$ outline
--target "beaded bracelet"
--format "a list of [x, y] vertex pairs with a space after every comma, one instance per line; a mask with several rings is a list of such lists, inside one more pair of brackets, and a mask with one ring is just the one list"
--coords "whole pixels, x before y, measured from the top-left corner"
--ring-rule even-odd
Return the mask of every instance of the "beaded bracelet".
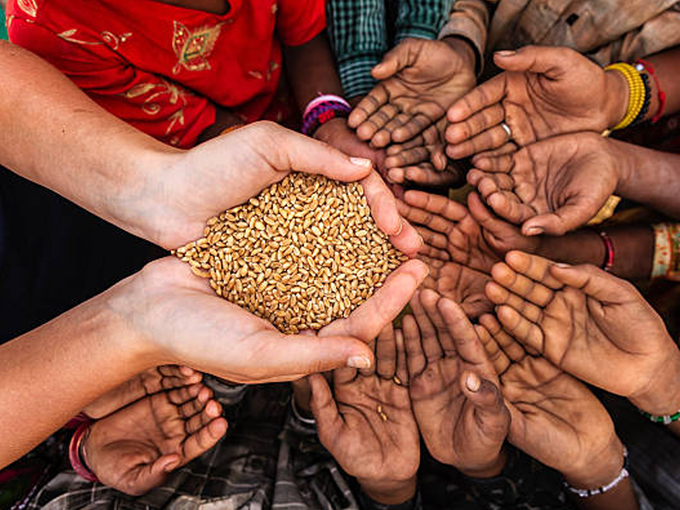
[[73, 435], [69, 444], [69, 460], [74, 471], [80, 476], [86, 480], [92, 482], [99, 482], [97, 477], [88, 466], [82, 448], [83, 443], [89, 433], [92, 421], [84, 421], [78, 426]]
[[654, 66], [650, 63], [639, 58], [636, 62], [636, 68], [639, 72], [643, 69], [651, 76], [655, 83], [657, 90], [659, 105], [657, 112], [651, 120], [652, 124], [656, 124], [662, 117], [665, 109], [667, 99], [666, 94], [662, 89], [658, 78], [656, 74]]
[[647, 93], [645, 83], [640, 73], [632, 65], [625, 63], [616, 63], [605, 67], [605, 71], [612, 70], [616, 71], [622, 74], [628, 83], [629, 87], [629, 97], [626, 115], [618, 124], [611, 129], [615, 130], [619, 130], [630, 126], [638, 117], [644, 105]]
[[317, 98], [310, 102], [306, 108], [303, 117], [302, 128], [301, 130], [304, 135], [312, 136], [319, 127], [329, 121], [335, 118], [344, 118], [348, 117], [351, 110], [351, 107], [347, 101], [337, 96], [329, 95], [325, 95]]
[[652, 422], [657, 423], [661, 423], [665, 425], [668, 425], [679, 420], [680, 420], [680, 411], [679, 411], [672, 415], [668, 415], [656, 416], [646, 412], [640, 410], [640, 413], [646, 418]]
[[649, 79], [647, 75], [640, 73], [641, 69], [636, 68], [640, 74], [645, 90], [644, 100], [643, 105], [640, 111], [637, 116], [631, 124], [631, 126], [635, 126], [644, 121], [649, 109], [651, 102], [651, 88], [649, 83]]
[[623, 449], [624, 460], [624, 464], [620, 472], [613, 481], [601, 487], [594, 489], [579, 489], [572, 486], [565, 481], [562, 482], [567, 490], [581, 498], [586, 498], [598, 495], [603, 494], [613, 489], [629, 476], [628, 465], [628, 453], [625, 445]]

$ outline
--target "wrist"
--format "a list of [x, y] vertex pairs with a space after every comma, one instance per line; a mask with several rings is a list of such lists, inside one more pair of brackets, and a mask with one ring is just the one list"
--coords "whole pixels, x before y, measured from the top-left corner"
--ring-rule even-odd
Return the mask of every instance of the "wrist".
[[467, 67], [475, 75], [478, 67], [478, 58], [477, 51], [469, 41], [461, 37], [451, 35], [440, 40], [445, 43], [453, 50], [457, 53], [462, 60], [465, 67]]
[[607, 124], [606, 129], [610, 129], [615, 126], [625, 117], [627, 110], [629, 98], [629, 86], [624, 76], [619, 72], [615, 70], [604, 71], [607, 91], [605, 104], [606, 120]]
[[680, 353], [672, 339], [669, 336], [666, 342], [673, 351], [672, 356], [664, 357], [657, 369], [650, 371], [650, 380], [639, 391], [629, 396], [629, 401], [640, 410], [655, 416], [673, 415], [680, 410]]
[[625, 462], [624, 457], [624, 446], [615, 434], [605, 447], [589, 456], [576, 466], [573, 466], [573, 470], [562, 471], [565, 481], [571, 486], [578, 489], [594, 489], [608, 485], [620, 474]]
[[412, 478], [402, 481], [376, 480], [357, 479], [363, 491], [369, 498], [377, 503], [384, 505], [396, 505], [404, 503], [414, 497], [416, 493], [416, 478], [414, 475]]
[[507, 461], [507, 454], [505, 449], [503, 448], [495, 458], [489, 463], [472, 467], [462, 467], [457, 469], [463, 473], [463, 474], [471, 478], [492, 478], [500, 475], [504, 468]]

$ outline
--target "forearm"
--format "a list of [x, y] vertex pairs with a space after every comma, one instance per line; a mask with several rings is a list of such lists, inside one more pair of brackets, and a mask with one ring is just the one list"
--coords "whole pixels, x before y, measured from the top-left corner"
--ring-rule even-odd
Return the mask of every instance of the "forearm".
[[439, 35], [440, 39], [451, 37], [461, 38], [469, 42], [475, 50], [477, 66], [477, 72], [480, 73], [484, 62], [490, 16], [489, 11], [489, 2], [482, 0], [456, 0], [453, 4], [448, 21], [442, 29]]
[[55, 69], [29, 52], [0, 40], [0, 66], [11, 79], [0, 81], [0, 115], [5, 123], [0, 133], [0, 164], [30, 180], [49, 188], [106, 220], [132, 233], [153, 241], [151, 233], [141, 224], [142, 212], [152, 206], [144, 200], [153, 177], [164, 168], [169, 158], [178, 151], [147, 136], [104, 111]]
[[630, 478], [626, 478], [611, 490], [603, 494], [586, 498], [578, 498], [576, 501], [578, 508], [585, 510], [639, 510], [639, 505], [634, 492]]
[[583, 264], [591, 264], [601, 268], [605, 262], [606, 252], [604, 241], [597, 231], [604, 231], [611, 239], [614, 250], [614, 261], [611, 272], [619, 277], [631, 280], [650, 279], [654, 254], [654, 236], [651, 226], [622, 225], [613, 227], [582, 229], [560, 237], [544, 236], [540, 238], [540, 244], [536, 254], [556, 261], [574, 265]]
[[609, 140], [612, 149], [621, 163], [619, 169], [619, 178], [616, 193], [628, 199], [647, 206], [674, 218], [680, 218], [680, 202], [678, 198], [680, 194], [680, 155], [661, 152], [613, 140]]
[[343, 95], [342, 89], [325, 34], [320, 34], [306, 44], [295, 47], [285, 47], [284, 52], [284, 59], [287, 75], [295, 96], [299, 108], [302, 113], [310, 101], [320, 94], [328, 94]]
[[29, 451], [74, 416], [91, 401], [149, 367], [155, 366], [151, 350], [144, 342], [136, 341], [108, 305], [109, 296], [125, 285], [125, 281], [108, 291], [67, 312], [48, 323], [5, 344], [0, 347], [0, 402], [3, 412], [0, 416], [0, 435], [3, 439], [0, 449], [0, 467], [7, 465]]

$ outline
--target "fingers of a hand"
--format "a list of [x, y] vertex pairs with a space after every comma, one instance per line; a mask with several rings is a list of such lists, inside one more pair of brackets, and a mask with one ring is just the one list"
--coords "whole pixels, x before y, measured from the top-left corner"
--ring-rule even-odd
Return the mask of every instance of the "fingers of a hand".
[[498, 52], [494, 53], [494, 61], [502, 70], [519, 72], [528, 71], [535, 73], [545, 74], [554, 79], [564, 74], [570, 69], [570, 65], [576, 57], [574, 51], [566, 48], [545, 47], [529, 45], [512, 52]]
[[626, 281], [616, 277], [599, 268], [589, 265], [570, 266], [565, 264], [551, 264], [549, 269], [550, 275], [562, 284], [579, 289], [599, 301], [616, 303], [632, 299], [644, 302], [644, 299], [633, 285]]
[[385, 166], [390, 169], [397, 168], [402, 168], [407, 166], [416, 165], [420, 163], [427, 162], [430, 160], [430, 150], [426, 147], [420, 146], [409, 149], [405, 149], [393, 155], [389, 155], [385, 160]]
[[228, 426], [226, 419], [220, 417], [213, 420], [186, 439], [182, 446], [183, 460], [183, 464], [187, 463], [210, 449], [226, 434]]
[[196, 399], [199, 394], [208, 388], [201, 383], [197, 383], [189, 386], [182, 386], [178, 388], [172, 389], [166, 392], [167, 399], [173, 404], [177, 405], [181, 405], [192, 400]]
[[540, 308], [523, 298], [509, 291], [504, 287], [494, 282], [488, 282], [485, 288], [485, 295], [496, 305], [506, 305], [513, 308], [526, 318], [533, 322], [538, 323], [542, 316], [542, 312]]
[[399, 111], [398, 108], [391, 104], [387, 103], [379, 107], [379, 109], [370, 115], [367, 120], [362, 123], [357, 129], [357, 134], [362, 140], [371, 141], [371, 145], [375, 147], [381, 147], [388, 144], [381, 145], [377, 145], [374, 140], [376, 134], [391, 120], [398, 115]]
[[510, 416], [506, 408], [502, 394], [498, 387], [492, 382], [482, 378], [478, 373], [467, 371], [462, 374], [460, 381], [463, 394], [472, 402], [476, 409], [475, 412], [481, 423], [482, 429], [497, 432], [500, 428], [500, 436], [504, 428], [507, 434], [507, 427], [509, 426]]
[[338, 411], [337, 406], [327, 382], [323, 376], [319, 374], [313, 374], [309, 379], [312, 394], [310, 403], [311, 409], [317, 423], [319, 437], [323, 444], [327, 444], [327, 439], [338, 435], [342, 428], [342, 419]]
[[395, 332], [391, 323], [385, 326], [378, 336], [376, 342], [376, 371], [381, 378], [390, 379], [394, 377], [396, 370], [397, 356], [395, 338]]
[[390, 236], [398, 234], [402, 229], [402, 220], [397, 207], [396, 199], [376, 171], [372, 171], [368, 176], [361, 180], [361, 183], [374, 220], [381, 231]]
[[428, 273], [427, 266], [418, 260], [408, 260], [388, 276], [384, 283], [373, 296], [351, 313], [348, 318], [338, 320], [328, 325], [319, 332], [320, 336], [325, 337], [331, 335], [349, 335], [367, 342], [376, 337], [385, 326], [395, 319], [407, 304]]
[[521, 315], [514, 309], [508, 306], [503, 305], [497, 308], [496, 314], [498, 319], [506, 331], [521, 343], [541, 353], [544, 353], [544, 336], [541, 329], [533, 323]]
[[520, 274], [553, 290], [557, 290], [563, 288], [563, 282], [553, 276], [550, 269], [555, 266], [555, 263], [545, 258], [514, 250], [506, 253], [506, 263], [512, 270]]
[[371, 145], [375, 147], [385, 147], [394, 141], [393, 134], [412, 118], [411, 114], [404, 113], [399, 113], [391, 119], [375, 134], [371, 140]]
[[418, 254], [431, 259], [437, 259], [443, 261], [447, 261], [451, 259], [448, 252], [431, 246], [425, 243]]
[[200, 429], [208, 424], [216, 418], [218, 418], [222, 413], [222, 406], [216, 400], [210, 400], [205, 406], [203, 410], [190, 418], [185, 423], [185, 431], [189, 434], [195, 433]]
[[497, 158], [503, 156], [513, 155], [515, 153], [519, 150], [518, 146], [514, 142], [509, 142], [496, 149], [485, 151], [475, 155], [471, 160], [471, 161], [474, 166], [478, 166], [478, 161], [485, 159]]
[[187, 366], [173, 365], [163, 365], [156, 368], [161, 377], [161, 387], [164, 389], [170, 389], [198, 383], [202, 380], [202, 373], [194, 370]]
[[[387, 90], [385, 88], [383, 84], [379, 84], [359, 102], [350, 114], [348, 121], [348, 125], [355, 129], [361, 125], [374, 113], [387, 102], [388, 98]], [[364, 139], [366, 140], [370, 139], [370, 136]]]
[[386, 152], [387, 156], [393, 156], [397, 155], [403, 151], [406, 151], [414, 148], [427, 146], [428, 144], [425, 138], [425, 134], [423, 133], [413, 138], [402, 144], [393, 144], [386, 148]]
[[410, 315], [406, 315], [402, 321], [402, 327], [406, 356], [407, 368], [409, 376], [409, 381], [416, 377], [424, 371], [427, 364], [427, 360], [423, 351], [420, 332], [414, 316]]
[[594, 206], [578, 199], [574, 199], [572, 203], [565, 204], [561, 206], [553, 213], [549, 213], [537, 215], [524, 222], [522, 226], [522, 233], [527, 236], [546, 234], [556, 236], [561, 236], [568, 232], [588, 223], [596, 214], [605, 201], [603, 200], [601, 204]]
[[529, 206], [521, 202], [519, 198], [514, 193], [507, 191], [497, 191], [489, 192], [488, 181], [486, 178], [479, 182], [482, 185], [478, 189], [482, 195], [486, 194], [484, 199], [494, 212], [499, 216], [514, 224], [520, 224], [528, 218], [532, 217], [534, 213], [533, 209]]
[[440, 337], [442, 346], [446, 352], [457, 352], [460, 357], [469, 363], [480, 365], [488, 363], [484, 349], [473, 326], [460, 305], [449, 299], [441, 298], [437, 304], [439, 311], [449, 333], [449, 339], [453, 339], [453, 343], [448, 343], [448, 339]]
[[[458, 203], [443, 196], [420, 191], [410, 190], [405, 193], [404, 199], [406, 203], [414, 207], [443, 217], [451, 221], [460, 221], [467, 216], [467, 210], [464, 205]], [[446, 226], [446, 228], [440, 228], [430, 227], [441, 232], [448, 232], [450, 229], [450, 223], [442, 223], [442, 227]]]
[[[492, 267], [491, 275], [495, 282], [521, 298], [522, 300], [526, 300], [540, 307], [546, 306], [553, 298], [554, 294], [553, 290], [542, 284], [515, 271], [504, 262], [499, 262]], [[504, 296], [504, 304], [510, 304], [509, 300], [511, 296]], [[494, 292], [495, 295], [500, 297], [500, 293]]]
[[460, 180], [460, 176], [450, 171], [441, 171], [435, 170], [431, 164], [426, 163], [416, 166], [410, 166], [403, 169], [404, 172], [403, 176], [404, 180], [423, 186], [434, 187], [444, 187], [456, 185]]
[[463, 122], [449, 125], [446, 131], [445, 137], [448, 143], [453, 144], [459, 144], [503, 122], [505, 115], [504, 108], [499, 102], [474, 114]]
[[185, 418], [190, 418], [201, 412], [205, 408], [206, 404], [209, 400], [201, 401], [198, 397], [179, 406], [179, 411], [181, 416]]
[[463, 122], [474, 114], [501, 101], [505, 93], [505, 84], [506, 76], [499, 75], [478, 86], [453, 104], [449, 109], [447, 113], [448, 122], [455, 123]]
[[[428, 361], [433, 361], [442, 357], [444, 352], [441, 342], [442, 340], [450, 346], [453, 344], [453, 340], [441, 315], [437, 306], [440, 296], [435, 291], [428, 289], [424, 289], [419, 294], [419, 299], [412, 300], [411, 307], [417, 320], [421, 334], [421, 339], [423, 350]], [[450, 347], [447, 352], [452, 352]]]
[[437, 117], [429, 116], [423, 113], [419, 113], [410, 117], [392, 132], [392, 140], [398, 143], [403, 143], [423, 132], [437, 120]]
[[[264, 153], [263, 157], [275, 168], [279, 171], [296, 171], [311, 174], [320, 174], [332, 179], [347, 182], [355, 181], [363, 178], [371, 172], [372, 165], [369, 160], [360, 160], [352, 159], [338, 150], [324, 143], [298, 133], [283, 128], [273, 123], [259, 123], [243, 128], [243, 135], [256, 133], [258, 137], [266, 138], [266, 144], [262, 143], [262, 147], [273, 147], [278, 151], [273, 154]], [[239, 130], [235, 134], [240, 135]], [[258, 126], [260, 130], [255, 131]], [[251, 139], [250, 144], [254, 143]]]
[[498, 125], [476, 135], [469, 139], [459, 143], [446, 145], [446, 154], [453, 159], [459, 159], [477, 154], [486, 151], [496, 149], [506, 144], [509, 140], [508, 134], [502, 126]]
[[[475, 325], [475, 330], [483, 346], [487, 356], [492, 364], [497, 375], [503, 374], [510, 367], [510, 359], [501, 348], [495, 339], [483, 325]], [[491, 316], [487, 314], [479, 318], [480, 324], [484, 317]]]
[[407, 364], [407, 360], [405, 348], [405, 344], [403, 331], [400, 329], [395, 330], [395, 335], [396, 357], [397, 357], [395, 375], [397, 379], [395, 382], [402, 385], [408, 385], [409, 378]]
[[415, 257], [419, 252], [423, 244], [423, 240], [414, 227], [409, 222], [402, 218], [401, 220], [402, 224], [401, 230], [398, 234], [389, 236], [388, 238], [391, 244], [405, 255], [409, 257]]
[[[517, 362], [521, 361], [526, 356], [526, 352], [522, 345], [505, 331], [494, 315], [490, 314], [486, 314], [479, 319], [480, 324], [484, 327], [491, 337], [496, 345], [502, 352], [507, 360], [501, 360], [503, 365], [507, 362], [508, 366], [510, 361]], [[506, 367], [500, 373], [505, 372]]]

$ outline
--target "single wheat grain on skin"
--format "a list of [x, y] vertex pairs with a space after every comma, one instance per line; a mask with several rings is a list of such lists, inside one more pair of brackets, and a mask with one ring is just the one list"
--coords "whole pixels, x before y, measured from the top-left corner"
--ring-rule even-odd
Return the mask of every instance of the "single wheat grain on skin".
[[373, 220], [361, 185], [357, 183], [340, 183], [321, 176], [293, 173], [280, 182], [268, 188], [247, 203], [236, 207], [208, 220], [203, 238], [177, 249], [174, 254], [189, 264], [196, 275], [210, 279], [210, 285], [218, 295], [268, 321], [284, 333], [295, 333], [307, 329], [318, 330], [333, 320], [344, 317], [370, 297], [386, 280], [386, 276], [407, 258], [392, 246]]

